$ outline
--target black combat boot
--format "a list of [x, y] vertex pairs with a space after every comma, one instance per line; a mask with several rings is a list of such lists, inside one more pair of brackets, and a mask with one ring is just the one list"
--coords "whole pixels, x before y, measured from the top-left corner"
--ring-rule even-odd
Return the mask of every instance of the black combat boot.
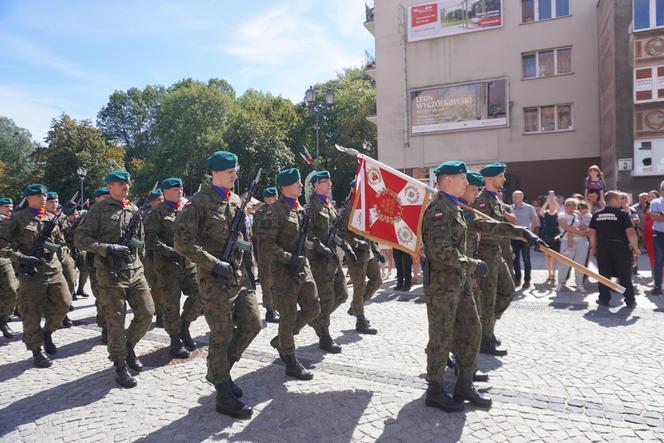
[[284, 356], [286, 361], [286, 375], [294, 377], [300, 380], [313, 380], [313, 373], [310, 371], [304, 368], [296, 358], [294, 354]]
[[273, 308], [269, 308], [271, 309], [267, 309], [265, 316], [265, 321], [269, 323], [279, 323], [279, 317], [275, 309]]
[[279, 345], [279, 339], [277, 334], [270, 342], [270, 344], [274, 349], [278, 351], [280, 359], [285, 363], [286, 363], [286, 359], [284, 355], [281, 351]]
[[351, 316], [355, 316], [354, 312], [353, 311], [352, 307], [350, 307], [347, 312], [347, 314]]
[[497, 338], [495, 334], [492, 334], [492, 339], [493, 341], [496, 345], [498, 347], [502, 345], [502, 341], [501, 340]]
[[182, 322], [180, 333], [179, 337], [183, 345], [188, 351], [192, 351], [196, 349], [198, 345], [191, 336], [189, 329], [189, 323]]
[[118, 384], [123, 387], [128, 388], [132, 388], [137, 385], [137, 381], [132, 377], [127, 368], [127, 363], [123, 360], [119, 359], [114, 361], [115, 371], [115, 379]]
[[67, 316], [66, 314], [63, 320], [62, 325], [65, 328], [70, 328], [74, 325], [73, 324], [70, 318], [69, 320], [68, 314]]
[[335, 343], [331, 337], [329, 332], [329, 328], [321, 328], [321, 336], [319, 342], [319, 347], [320, 349], [330, 353], [336, 354], [341, 352], [342, 348]]
[[57, 348], [52, 339], [52, 333], [47, 331], [46, 329], [42, 329], [42, 333], [44, 344], [44, 351], [50, 355], [55, 355], [57, 352]]
[[489, 379], [489, 374], [476, 369], [474, 372], [473, 377], [473, 382], [487, 382]]
[[447, 412], [461, 412], [464, 408], [463, 401], [458, 401], [446, 394], [443, 387], [442, 383], [434, 382], [429, 382], [426, 394], [425, 404], [430, 407], [435, 407]]
[[216, 400], [216, 408], [217, 412], [236, 418], [250, 418], [253, 412], [252, 408], [244, 404], [233, 395], [230, 385], [230, 382], [226, 381], [215, 385], [217, 393]]
[[169, 354], [173, 357], [183, 359], [188, 358], [190, 355], [189, 351], [184, 348], [182, 342], [178, 336], [172, 335], [170, 338]]
[[79, 287], [80, 288], [76, 291], [75, 295], [82, 298], [88, 298], [89, 296], [89, 294], [85, 293], [83, 288]]
[[466, 371], [466, 373], [462, 372], [458, 378], [455, 386], [454, 395], [454, 399], [462, 402], [466, 400], [479, 407], [486, 408], [490, 408], [492, 403], [491, 397], [479, 393], [472, 383], [472, 375]]
[[456, 369], [457, 362], [456, 357], [452, 354], [450, 354], [447, 359], [447, 361], [446, 366], [451, 369], [455, 369], [455, 375], [457, 372], [457, 367]]
[[507, 355], [507, 351], [503, 349], [499, 349], [494, 341], [490, 338], [483, 338], [480, 347], [480, 352], [486, 354], [497, 356], [503, 356]]
[[101, 343], [105, 345], [108, 343], [108, 334], [107, 329], [106, 327], [102, 327], [101, 330]]
[[377, 329], [371, 327], [369, 321], [362, 315], [357, 317], [356, 324], [356, 329], [357, 333], [374, 335], [377, 334]]
[[126, 362], [128, 367], [136, 372], [141, 372], [143, 368], [143, 365], [136, 355], [134, 351], [134, 346], [129, 345], [129, 342], [127, 345], [127, 358]]
[[0, 318], [0, 330], [5, 338], [10, 339], [14, 337], [14, 331], [9, 327], [8, 323], [9, 317], [5, 316]]
[[163, 328], [163, 317], [161, 312], [160, 311], [156, 313], [156, 317], [155, 326], [161, 328]]
[[43, 368], [47, 368], [52, 366], [52, 362], [41, 348], [32, 351], [33, 355], [33, 362], [36, 367]]
[[[230, 383], [230, 387], [231, 391], [236, 398], [240, 398], [243, 396], [243, 392], [241, 388], [230, 378], [229, 381]], [[229, 373], [235, 363], [235, 361], [234, 361], [229, 358], [229, 365], [230, 363]]]

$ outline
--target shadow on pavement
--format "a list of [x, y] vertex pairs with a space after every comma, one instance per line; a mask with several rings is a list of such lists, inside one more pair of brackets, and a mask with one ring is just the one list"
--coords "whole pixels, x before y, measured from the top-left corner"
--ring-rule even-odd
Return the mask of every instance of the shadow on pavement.
[[43, 417], [60, 412], [92, 404], [102, 398], [113, 388], [118, 388], [113, 377], [113, 369], [109, 368], [36, 393], [10, 404], [0, 411], [0, 437], [14, 431], [18, 427], [25, 424], [34, 422]]
[[[376, 441], [383, 443], [411, 441], [409, 442], [421, 441], [424, 433], [433, 441], [442, 442], [456, 442], [460, 440], [466, 421], [466, 412], [448, 413], [439, 409], [425, 406], [425, 395], [405, 405], [400, 411], [396, 419], [390, 418], [384, 421], [384, 431]], [[466, 411], [473, 409], [466, 403]]]
[[[346, 390], [316, 393], [300, 393], [292, 392], [283, 384], [286, 379], [281, 366], [269, 365], [234, 380], [245, 392], [242, 401], [252, 407], [267, 402], [260, 412], [255, 410], [252, 419], [240, 433], [231, 436], [223, 430], [231, 425], [236, 421], [227, 416], [217, 413], [215, 409], [215, 394], [199, 398], [200, 405], [189, 410], [187, 415], [165, 426], [138, 440], [140, 442], [160, 442], [177, 440], [180, 435], [187, 441], [200, 441], [208, 439], [231, 441], [300, 441], [305, 442], [326, 440], [351, 441], [353, 432], [370, 401], [373, 393], [365, 390]], [[205, 423], [213, 426], [201, 426]]]
[[[51, 358], [57, 365], [57, 361], [67, 357], [88, 352], [93, 347], [100, 343], [98, 337], [92, 337], [87, 339], [76, 341], [62, 346], [58, 346], [58, 350], [56, 355]], [[0, 383], [4, 382], [19, 376], [28, 369], [34, 368], [32, 361], [32, 355], [30, 351], [24, 350], [27, 359], [0, 366]], [[58, 344], [57, 331], [53, 336], [54, 341], [57, 347]], [[0, 417], [3, 415], [0, 412]], [[42, 369], [47, 371], [49, 369]]]
[[633, 325], [641, 318], [635, 315], [631, 316], [633, 309], [625, 306], [615, 312], [611, 312], [607, 307], [597, 307], [597, 309], [593, 311], [589, 311], [583, 315], [584, 319], [594, 322], [603, 327], [621, 327]]

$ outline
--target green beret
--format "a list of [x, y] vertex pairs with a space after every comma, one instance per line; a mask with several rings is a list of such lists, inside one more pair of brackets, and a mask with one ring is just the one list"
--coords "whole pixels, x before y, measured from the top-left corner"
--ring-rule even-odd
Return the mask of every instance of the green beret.
[[156, 188], [155, 190], [150, 192], [148, 199], [149, 203], [150, 202], [154, 200], [163, 196], [163, 192], [161, 188]]
[[329, 171], [325, 170], [321, 171], [319, 171], [312, 177], [311, 182], [313, 184], [317, 183], [318, 180], [325, 179], [330, 179], [331, 177]]
[[268, 187], [264, 189], [262, 194], [263, 198], [270, 197], [276, 197], [278, 194], [277, 188], [275, 187]]
[[235, 168], [238, 163], [238, 157], [233, 153], [226, 151], [217, 151], [209, 156], [206, 161], [206, 165], [209, 170], [214, 171], [222, 171], [228, 169]]
[[102, 187], [95, 190], [94, 195], [95, 198], [98, 197], [105, 195], [110, 195], [110, 193], [107, 187]]
[[23, 197], [26, 197], [34, 195], [47, 195], [48, 192], [46, 186], [45, 186], [41, 184], [32, 184], [28, 186], [23, 190]]
[[469, 185], [479, 187], [484, 186], [484, 180], [483, 176], [479, 173], [472, 171], [468, 171], [468, 172], [466, 176], [469, 183]]
[[442, 163], [435, 168], [434, 172], [436, 176], [441, 175], [448, 175], [467, 174], [467, 168], [464, 162], [460, 161], [447, 161]]
[[3, 197], [1, 198], [0, 199], [0, 205], [12, 205], [13, 203], [12, 199], [8, 197]]
[[505, 163], [490, 163], [480, 170], [480, 172], [483, 177], [494, 177], [505, 171], [507, 167]]
[[125, 182], [129, 183], [131, 178], [129, 173], [125, 171], [115, 171], [108, 174], [104, 177], [104, 183], [119, 182]]
[[298, 169], [294, 168], [290, 168], [279, 172], [277, 176], [277, 186], [287, 186], [297, 182], [301, 179], [300, 173]]
[[178, 187], [181, 188], [183, 187], [183, 183], [181, 178], [173, 177], [166, 179], [162, 181], [161, 185], [161, 189], [167, 189], [174, 188]]
[[52, 192], [52, 191], [47, 193], [47, 200], [52, 200], [59, 199], [59, 196], [57, 192]]

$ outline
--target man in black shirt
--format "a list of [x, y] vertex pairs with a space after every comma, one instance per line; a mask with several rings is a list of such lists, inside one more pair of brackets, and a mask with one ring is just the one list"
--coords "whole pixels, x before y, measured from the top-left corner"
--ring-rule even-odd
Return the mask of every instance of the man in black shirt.
[[[590, 245], [592, 255], [596, 257], [600, 274], [608, 278], [615, 276], [626, 290], [624, 294], [625, 304], [629, 307], [636, 307], [631, 272], [632, 257], [637, 257], [641, 253], [638, 247], [636, 233], [629, 214], [621, 210], [621, 194], [615, 191], [610, 191], [605, 194], [606, 207], [594, 214], [590, 223]], [[599, 296], [597, 304], [608, 307], [611, 296], [609, 288], [603, 284], [599, 284]]]

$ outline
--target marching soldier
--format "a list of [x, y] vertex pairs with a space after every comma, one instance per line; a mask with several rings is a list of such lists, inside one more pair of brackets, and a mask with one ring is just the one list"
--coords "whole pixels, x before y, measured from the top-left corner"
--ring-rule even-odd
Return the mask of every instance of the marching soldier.
[[[544, 244], [540, 238], [528, 229], [492, 219], [477, 217], [475, 213], [469, 209], [464, 208], [463, 212], [468, 228], [466, 247], [468, 256], [479, 259], [479, 239], [484, 235], [510, 239], [516, 237], [524, 238], [532, 248], [540, 244]], [[480, 188], [484, 185], [484, 178], [478, 172], [468, 171], [467, 180], [469, 184], [459, 201], [470, 208], [475, 202], [480, 192]], [[467, 275], [480, 319], [483, 319], [483, 308], [481, 295], [480, 280], [473, 271], [469, 271]], [[487, 381], [489, 375], [475, 371], [473, 375], [473, 381]]]
[[[503, 257], [500, 245], [501, 237], [496, 235], [486, 234], [480, 238], [478, 258], [486, 262], [489, 268], [489, 275], [479, 280], [482, 320], [482, 331], [481, 352], [502, 357], [507, 354], [506, 350], [500, 348], [494, 333], [494, 329], [496, 321], [508, 307], [512, 299], [515, 289], [514, 282], [508, 266]], [[496, 193], [504, 186], [506, 165], [502, 163], [493, 163], [484, 167], [480, 172], [485, 182], [485, 187], [480, 193], [474, 204], [474, 208], [496, 220], [501, 222], [505, 221], [504, 206], [498, 198]]]
[[[302, 192], [302, 185], [299, 171], [293, 167], [280, 172], [277, 177], [277, 184], [280, 188], [280, 198], [265, 212], [265, 221], [260, 227], [261, 247], [265, 248], [272, 263], [273, 296], [280, 318], [278, 333], [270, 342], [271, 346], [276, 349], [286, 365], [286, 374], [301, 380], [313, 380], [313, 373], [303, 367], [296, 358], [294, 338], [303, 327], [318, 317], [320, 309], [316, 287], [307, 258], [304, 254], [298, 255], [298, 244], [306, 211], [299, 204], [298, 198]], [[298, 304], [301, 308], [298, 312]]]
[[[8, 322], [16, 304], [18, 284], [12, 264], [11, 259], [7, 258], [0, 258], [0, 330], [5, 338], [10, 339], [14, 337], [14, 331], [9, 327]], [[1, 225], [10, 221], [13, 209], [13, 202], [11, 198], [3, 197], [0, 200], [0, 230], [2, 229]]]
[[242, 202], [239, 196], [233, 193], [232, 189], [238, 175], [238, 160], [235, 154], [225, 151], [218, 151], [207, 158], [206, 165], [212, 173], [212, 184], [193, 196], [175, 220], [175, 250], [196, 264], [201, 288], [201, 301], [205, 318], [211, 330], [206, 379], [217, 389], [216, 411], [233, 417], [244, 418], [251, 416], [253, 410], [238, 399], [244, 393], [233, 381], [230, 374], [232, 366], [241, 358], [242, 354], [260, 331], [260, 315], [254, 290], [250, 286], [244, 265], [236, 269], [221, 259], [229, 237], [231, 223]]
[[[79, 270], [78, 287], [73, 296], [73, 300], [77, 300], [79, 297], [86, 298], [90, 296], [84, 292], [84, 287], [88, 277], [88, 270], [86, 257], [87, 253], [77, 248], [76, 249], [74, 232], [77, 227], [84, 212], [75, 211], [73, 207], [71, 212], [67, 214], [68, 226], [64, 233], [65, 240], [73, 258], [75, 263], [75, 267]], [[68, 206], [76, 203], [68, 202]]]
[[[143, 252], [142, 262], [144, 263], [145, 277], [148, 283], [155, 307], [156, 317], [156, 327], [163, 327], [163, 316], [161, 307], [162, 301], [162, 296], [158, 287], [156, 274], [153, 261], [153, 251], [146, 249]], [[163, 193], [162, 189], [158, 188], [150, 193], [147, 200], [146, 206], [148, 210], [145, 214], [144, 218], [146, 220], [152, 210], [164, 201]]]
[[[353, 297], [348, 313], [356, 317], [356, 331], [362, 334], [377, 334], [377, 330], [373, 328], [364, 313], [364, 306], [373, 296], [382, 284], [379, 261], [384, 261], [385, 257], [376, 257], [377, 245], [373, 249], [370, 241], [348, 229], [348, 224], [351, 211], [347, 206], [343, 211], [343, 219], [340, 227], [339, 234], [351, 247], [351, 254], [347, 254], [348, 273], [353, 286]], [[351, 183], [351, 193], [355, 183], [355, 179]]]
[[[473, 385], [473, 375], [476, 365], [481, 334], [481, 327], [468, 276], [469, 272], [475, 272], [480, 276], [486, 275], [488, 269], [485, 262], [470, 257], [466, 250], [467, 226], [458, 203], [468, 186], [466, 165], [459, 161], [448, 161], [438, 166], [434, 171], [437, 177], [439, 193], [426, 210], [422, 222], [423, 250], [426, 256], [424, 272], [424, 289], [429, 329], [429, 341], [426, 349], [427, 357], [427, 383], [426, 404], [447, 411], [459, 411], [463, 409], [463, 400], [468, 400], [478, 406], [487, 407], [491, 406], [491, 399], [479, 393]], [[443, 376], [448, 356], [453, 347], [456, 353], [459, 371], [453, 398], [446, 394], [443, 387]]]
[[[98, 300], [108, 333], [108, 345], [109, 359], [114, 362], [116, 383], [124, 387], [131, 388], [136, 386], [137, 382], [128, 371], [128, 367], [139, 373], [143, 367], [134, 350], [135, 346], [148, 330], [154, 311], [154, 306], [145, 277], [137, 249], [142, 247], [143, 230], [140, 222], [129, 247], [119, 243], [130, 222], [139, 209], [127, 199], [130, 185], [130, 173], [122, 171], [114, 171], [104, 177], [111, 197], [93, 205], [77, 228], [75, 235], [76, 246], [95, 255], [95, 266], [99, 289]], [[126, 303], [131, 307], [134, 316], [129, 327], [125, 330]]]
[[269, 187], [264, 189], [262, 194], [264, 203], [254, 214], [254, 222], [253, 226], [255, 243], [256, 259], [258, 267], [258, 273], [261, 286], [262, 298], [263, 305], [266, 310], [265, 319], [266, 322], [275, 323], [279, 323], [279, 318], [275, 308], [272, 292], [271, 262], [265, 251], [261, 246], [261, 241], [258, 234], [261, 230], [256, 227], [263, 224], [265, 213], [270, 209], [271, 205], [277, 201], [278, 197], [278, 190], [274, 187]]
[[[0, 224], [0, 256], [14, 259], [20, 266], [19, 279], [18, 302], [23, 324], [23, 340], [28, 350], [32, 351], [34, 365], [43, 368], [50, 367], [52, 363], [42, 350], [42, 344], [49, 355], [56, 355], [57, 349], [52, 339], [52, 334], [62, 322], [72, 302], [62, 270], [61, 264], [57, 257], [57, 251], [63, 239], [57, 224], [53, 225], [52, 221], [55, 216], [46, 212], [47, 188], [41, 184], [34, 184], [24, 188], [23, 197], [27, 200], [28, 208], [14, 213], [8, 222]], [[42, 250], [33, 250], [44, 229], [51, 227], [52, 231], [43, 244]], [[47, 317], [43, 330], [40, 326], [43, 313]]]
[[[63, 274], [67, 283], [68, 289], [73, 298], [75, 291], [76, 271], [75, 262], [71, 255], [70, 250], [65, 241], [63, 242], [57, 252], [57, 256], [61, 263]], [[59, 202], [59, 195], [55, 192], [48, 192], [47, 196], [46, 211], [57, 218], [61, 212], [61, 208]], [[70, 227], [68, 219], [64, 217], [59, 217], [58, 227], [63, 238], [66, 239], [66, 233]], [[73, 324], [66, 314], [61, 325], [66, 328], [70, 328]], [[70, 306], [70, 310], [74, 309]]]
[[330, 316], [336, 309], [348, 299], [348, 292], [343, 271], [336, 252], [337, 242], [348, 251], [349, 247], [341, 238], [332, 240], [331, 248], [326, 245], [326, 241], [338, 215], [335, 209], [330, 203], [332, 183], [329, 171], [319, 171], [312, 177], [311, 182], [314, 187], [314, 191], [309, 200], [311, 219], [310, 239], [313, 243], [313, 248], [307, 251], [307, 256], [316, 285], [321, 311], [317, 319], [311, 323], [319, 338], [319, 348], [330, 353], [340, 353], [342, 349], [332, 339], [329, 332]]
[[[86, 262], [85, 266], [88, 270], [93, 297], [95, 298], [96, 318], [96, 325], [101, 328], [101, 342], [105, 345], [107, 344], [108, 332], [99, 301], [100, 293], [98, 281], [96, 274], [95, 261], [95, 254], [90, 252], [85, 251], [77, 247], [78, 253], [84, 253]], [[95, 190], [94, 195], [95, 204], [99, 203], [110, 198], [110, 194], [107, 187], [103, 187]], [[78, 224], [79, 226], [87, 216], [87, 212], [80, 217]], [[75, 243], [75, 229], [74, 231], [74, 245]]]
[[[151, 252], [156, 279], [156, 289], [162, 296], [161, 304], [164, 327], [171, 340], [169, 351], [170, 355], [177, 358], [189, 358], [189, 352], [195, 350], [197, 345], [190, 335], [189, 326], [201, 313], [201, 305], [199, 295], [199, 286], [196, 274], [196, 264], [175, 251], [174, 246], [174, 231], [175, 219], [182, 210], [183, 186], [181, 178], [168, 178], [163, 181], [161, 186], [164, 196], [164, 202], [153, 208], [145, 219], [146, 249]], [[187, 296], [181, 316], [180, 311], [180, 299], [181, 293]]]

